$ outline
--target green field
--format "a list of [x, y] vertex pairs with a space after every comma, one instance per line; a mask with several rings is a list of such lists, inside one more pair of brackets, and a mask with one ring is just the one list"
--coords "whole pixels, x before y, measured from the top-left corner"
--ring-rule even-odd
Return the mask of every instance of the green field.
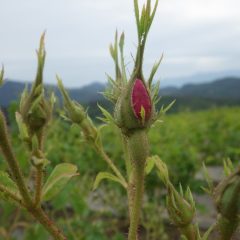
[[[104, 181], [96, 192], [92, 193], [92, 185], [97, 172], [109, 170], [106, 164], [83, 139], [80, 130], [77, 126], [72, 126], [58, 118], [53, 121], [46, 140], [47, 158], [51, 161], [46, 170], [48, 173], [59, 162], [71, 162], [78, 166], [80, 175], [73, 180], [61, 194], [45, 207], [52, 217], [56, 218], [61, 228], [67, 232], [70, 240], [85, 239], [89, 240], [100, 239], [125, 239], [128, 224], [127, 219], [127, 200], [124, 193], [118, 185]], [[163, 117], [163, 122], [157, 124], [150, 132], [151, 155], [157, 154], [168, 164], [171, 176], [175, 184], [182, 182], [184, 186], [189, 185], [196, 191], [201, 192], [198, 182], [194, 180], [194, 174], [200, 169], [203, 161], [208, 165], [221, 165], [223, 160], [229, 157], [234, 163], [238, 163], [240, 156], [240, 108], [218, 108], [205, 111], [195, 112], [183, 112], [176, 114], [170, 114]], [[31, 225], [32, 220], [26, 213], [20, 213], [16, 207], [0, 200], [0, 239], [7, 239], [6, 235], [12, 237], [8, 239], [14, 239], [14, 235], [23, 235], [25, 240], [46, 240], [48, 235], [39, 224]], [[145, 205], [142, 230], [148, 240], [154, 239], [163, 234], [164, 229], [161, 223], [161, 209], [158, 204], [163, 201], [159, 192], [162, 186], [157, 175], [154, 171], [147, 177], [146, 186], [149, 203]], [[118, 129], [107, 126], [102, 128], [103, 138], [105, 149], [115, 162], [124, 172], [124, 163], [121, 139], [116, 138]], [[18, 137], [17, 128], [13, 120], [13, 114], [15, 107], [10, 108], [10, 127], [16, 152], [20, 163], [25, 172], [29, 172], [30, 164], [26, 153]], [[0, 164], [1, 170], [8, 169], [0, 155]], [[150, 217], [153, 212], [156, 219]], [[155, 213], [159, 211], [159, 215]]]

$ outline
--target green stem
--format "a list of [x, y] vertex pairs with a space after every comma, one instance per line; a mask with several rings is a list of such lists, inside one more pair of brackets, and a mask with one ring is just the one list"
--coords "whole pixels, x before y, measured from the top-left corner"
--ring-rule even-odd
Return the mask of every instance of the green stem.
[[127, 184], [126, 180], [121, 173], [114, 164], [110, 158], [106, 153], [103, 148], [104, 147], [95, 146], [96, 151], [97, 151], [108, 164], [112, 170], [119, 178], [122, 182], [126, 189], [128, 184]]
[[139, 239], [138, 236], [138, 228], [140, 220], [141, 211], [142, 205], [142, 201], [144, 189], [144, 171], [140, 172], [134, 169], [132, 175], [129, 185], [129, 201], [130, 212], [129, 210], [130, 216], [130, 224], [128, 236], [128, 240], [135, 240]]
[[6, 123], [3, 113], [0, 110], [0, 147], [5, 158], [7, 162], [13, 177], [25, 202], [27, 206], [32, 206], [32, 200], [29, 192], [26, 185], [22, 172], [19, 166], [18, 162], [15, 157], [8, 135]]
[[[17, 185], [21, 195], [24, 201], [25, 202], [20, 205], [24, 205], [28, 211], [29, 212], [35, 217], [56, 240], [65, 240], [67, 239], [61, 232], [48, 217], [41, 208], [37, 208], [35, 207], [27, 187], [21, 170], [13, 152], [8, 135], [7, 130], [6, 122], [3, 114], [0, 110], [0, 147], [5, 158], [8, 164], [11, 171], [13, 177]], [[12, 199], [19, 202], [19, 199], [12, 195]], [[10, 196], [9, 192], [8, 195]]]
[[121, 133], [123, 147], [124, 157], [125, 163], [127, 174], [128, 180], [129, 180], [131, 172], [131, 162], [129, 153], [127, 144], [127, 140], [126, 136], [125, 136], [122, 134]]
[[148, 157], [149, 145], [146, 130], [137, 130], [131, 134], [127, 140], [127, 145], [132, 166], [132, 171], [130, 175], [128, 190], [129, 207], [130, 219], [130, 224], [128, 236], [128, 240], [136, 240], [139, 238], [137, 233], [140, 220], [142, 204], [142, 200], [144, 191], [144, 186], [145, 166], [146, 158]]
[[43, 173], [42, 165], [38, 166], [37, 166], [35, 170], [36, 171], [35, 182], [35, 204], [36, 206], [40, 204], [41, 200], [42, 189]]
[[45, 228], [54, 238], [56, 240], [67, 240], [67, 239], [63, 234], [48, 217], [45, 212], [44, 212], [42, 208], [38, 207], [40, 208], [29, 208], [27, 209]]
[[181, 228], [180, 229], [183, 235], [189, 240], [197, 240], [197, 235], [196, 226], [194, 224], [190, 224], [186, 226]]
[[[35, 167], [36, 172], [35, 181], [35, 204], [36, 206], [40, 204], [41, 202], [42, 187], [43, 179], [43, 165], [41, 164]], [[43, 129], [39, 132], [38, 136], [39, 150], [41, 152], [43, 151], [44, 141], [44, 129]]]

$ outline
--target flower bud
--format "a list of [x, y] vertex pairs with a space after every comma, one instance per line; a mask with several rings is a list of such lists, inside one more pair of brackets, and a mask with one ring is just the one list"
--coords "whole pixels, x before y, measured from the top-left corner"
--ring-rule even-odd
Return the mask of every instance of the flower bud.
[[234, 172], [226, 178], [221, 182], [219, 184], [214, 191], [214, 199], [219, 213], [218, 224], [219, 229], [222, 236], [222, 239], [231, 239], [232, 236], [236, 230], [239, 222], [240, 206], [240, 181], [239, 170], [236, 171], [238, 172]]
[[152, 119], [155, 112], [149, 92], [149, 90], [146, 86], [145, 82], [139, 78], [132, 78], [126, 86], [122, 94], [118, 100], [115, 109], [115, 118], [118, 126], [127, 132], [133, 130], [141, 129], [146, 128], [150, 125]]
[[180, 195], [170, 183], [168, 189], [167, 206], [168, 212], [172, 221], [174, 222], [174, 224], [180, 228], [183, 228], [187, 226], [192, 223], [192, 221], [195, 215], [195, 206], [190, 189], [188, 188], [184, 197], [182, 191]]
[[148, 93], [146, 88], [143, 83], [140, 79], [136, 79], [133, 86], [131, 100], [132, 106], [134, 113], [135, 117], [139, 119], [143, 122], [144, 122], [149, 119], [149, 118], [151, 115], [151, 111], [152, 109], [151, 104], [151, 100]]
[[57, 76], [58, 84], [58, 86], [60, 90], [64, 100], [64, 104], [67, 115], [68, 116], [63, 116], [68, 119], [72, 122], [80, 126], [87, 141], [96, 144], [94, 145], [98, 145], [100, 144], [100, 140], [97, 128], [96, 128], [84, 109], [81, 105], [76, 102], [71, 100], [69, 96], [62, 83], [61, 79]]
[[31, 136], [37, 134], [43, 130], [43, 129], [51, 119], [52, 109], [52, 104], [44, 98], [43, 75], [43, 71], [45, 59], [45, 55], [46, 55], [44, 47], [44, 33], [41, 37], [39, 50], [37, 51], [38, 61], [38, 67], [35, 81], [34, 82], [31, 91], [29, 92], [25, 89], [21, 97], [20, 103], [20, 107], [19, 112], [24, 122], [28, 128]]

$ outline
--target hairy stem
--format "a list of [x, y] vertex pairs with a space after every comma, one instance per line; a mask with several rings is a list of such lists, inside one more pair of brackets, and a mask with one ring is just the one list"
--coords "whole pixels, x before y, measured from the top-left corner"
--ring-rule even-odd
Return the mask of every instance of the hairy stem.
[[128, 180], [129, 180], [131, 172], [131, 163], [129, 153], [127, 144], [127, 140], [126, 135], [125, 137], [122, 133], [121, 136], [122, 134], [122, 140], [123, 148], [125, 163], [127, 174]]
[[128, 240], [138, 240], [138, 228], [140, 220], [141, 211], [143, 194], [144, 190], [144, 170], [141, 172], [133, 170], [133, 171], [129, 185], [129, 202], [130, 212], [129, 210], [130, 216], [130, 225], [129, 229]]
[[67, 240], [67, 239], [63, 234], [48, 217], [45, 212], [44, 212], [42, 208], [38, 207], [40, 208], [29, 208], [27, 209], [45, 228], [54, 238], [56, 240]]
[[182, 229], [180, 229], [182, 233], [186, 238], [188, 240], [197, 240], [197, 233], [195, 225], [191, 224], [190, 224], [186, 226], [181, 228]]
[[130, 219], [130, 225], [129, 229], [128, 240], [138, 240], [138, 228], [140, 220], [141, 211], [142, 205], [142, 201], [144, 189], [145, 164], [148, 155], [149, 145], [146, 130], [137, 130], [128, 137], [127, 141], [127, 145], [132, 166], [132, 171], [130, 175], [128, 190], [129, 207]]
[[12, 174], [12, 176], [18, 187], [22, 197], [28, 206], [32, 206], [32, 200], [29, 192], [26, 185], [22, 172], [19, 166], [18, 162], [15, 157], [10, 141], [7, 130], [6, 122], [3, 114], [0, 110], [0, 147], [9, 167]]
[[[35, 181], [35, 204], [36, 206], [40, 204], [41, 202], [42, 187], [43, 179], [43, 165], [41, 164], [35, 167], [36, 172]], [[41, 130], [38, 135], [39, 151], [41, 152], [43, 151], [44, 141], [44, 130]]]
[[37, 166], [35, 170], [36, 171], [35, 182], [35, 204], [36, 206], [40, 204], [41, 200], [42, 189], [43, 173], [42, 165], [38, 166]]

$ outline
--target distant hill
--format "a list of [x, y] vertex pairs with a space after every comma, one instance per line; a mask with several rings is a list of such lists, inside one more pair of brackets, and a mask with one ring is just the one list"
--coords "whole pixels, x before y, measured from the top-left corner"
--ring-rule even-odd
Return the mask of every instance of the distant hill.
[[[71, 97], [77, 101], [86, 104], [90, 102], [95, 102], [103, 99], [102, 95], [99, 93], [104, 91], [106, 85], [96, 82], [89, 85], [79, 88], [68, 89], [69, 92]], [[22, 82], [14, 81], [7, 79], [5, 79], [5, 83], [4, 84], [0, 89], [0, 106], [2, 106], [6, 107], [13, 101], [19, 100], [22, 92], [24, 89], [26, 85], [30, 88], [31, 84], [28, 83], [26, 84]], [[47, 89], [54, 91], [57, 97], [60, 97], [60, 93], [58, 89], [55, 85], [46, 85]]]
[[240, 78], [231, 77], [227, 77], [222, 79], [221, 79], [213, 81], [213, 82], [197, 84], [187, 84], [180, 88], [171, 87], [162, 88], [164, 89], [160, 90], [160, 95], [167, 96], [174, 96], [179, 97], [177, 96], [186, 97], [198, 97], [207, 99], [222, 100], [240, 100]]
[[[234, 77], [227, 77], [206, 83], [192, 84], [187, 84], [180, 87], [165, 87], [160, 90], [160, 96], [163, 96], [160, 105], [169, 103], [173, 99], [177, 100], [173, 107], [172, 111], [179, 111], [183, 109], [195, 110], [208, 108], [215, 106], [223, 106], [240, 105], [240, 78]], [[89, 85], [79, 88], [68, 89], [69, 93], [72, 98], [86, 106], [89, 106], [89, 114], [94, 116], [99, 113], [99, 112], [96, 106], [98, 101], [109, 109], [111, 105], [106, 101], [100, 93], [104, 91], [106, 85], [96, 82]], [[8, 80], [6, 78], [5, 84], [0, 89], [0, 106], [6, 107], [13, 101], [19, 99], [21, 93], [25, 87], [24, 83]], [[50, 85], [46, 87], [53, 90], [58, 98], [60, 94], [56, 86]]]

